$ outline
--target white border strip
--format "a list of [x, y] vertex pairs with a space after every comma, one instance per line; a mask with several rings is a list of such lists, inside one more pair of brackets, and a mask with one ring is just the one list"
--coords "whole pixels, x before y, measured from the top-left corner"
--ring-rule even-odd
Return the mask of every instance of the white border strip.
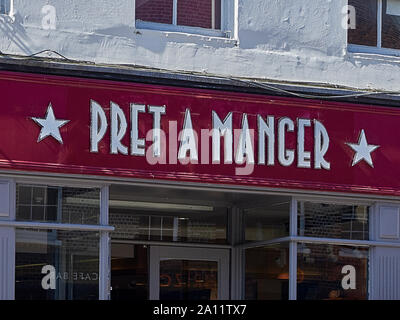
[[377, 12], [377, 48], [382, 48], [382, 29], [383, 11], [383, 2], [382, 0], [378, 0], [377, 7], [378, 5]]
[[287, 237], [279, 238], [271, 240], [252, 242], [247, 243], [237, 246], [243, 249], [268, 246], [279, 243], [290, 242], [316, 243], [317, 244], [328, 244], [348, 246], [382, 247], [389, 247], [400, 248], [400, 242], [386, 242], [382, 241], [360, 240], [339, 239], [329, 238], [303, 237], [294, 236], [289, 236]]
[[[99, 257], [99, 272], [100, 276], [99, 283], [99, 300], [110, 300], [111, 276], [111, 265], [110, 240], [109, 231], [100, 231]], [[100, 199], [100, 221], [101, 225], [109, 225], [109, 186], [105, 186], [101, 188]]]
[[221, 249], [230, 249], [233, 247], [229, 245], [215, 244], [204, 243], [198, 242], [200, 243], [178, 242], [164, 242], [160, 241], [144, 240], [126, 240], [112, 239], [111, 242], [113, 244], [122, 244], [143, 245], [147, 245], [152, 246], [150, 245], [163, 246], [168, 246], [173, 247], [171, 246], [182, 247], [206, 248]]

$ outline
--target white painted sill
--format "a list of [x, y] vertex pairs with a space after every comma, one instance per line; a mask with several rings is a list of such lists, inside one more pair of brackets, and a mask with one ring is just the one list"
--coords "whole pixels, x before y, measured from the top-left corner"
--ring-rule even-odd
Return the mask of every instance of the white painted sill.
[[155, 36], [167, 38], [167, 41], [172, 41], [182, 43], [186, 43], [209, 44], [213, 44], [233, 47], [238, 45], [238, 40], [230, 37], [231, 32], [225, 32], [218, 30], [207, 29], [194, 27], [180, 26], [165, 24], [148, 22], [136, 20], [135, 32], [141, 35], [150, 37]]
[[0, 13], [0, 18], [2, 18], [2, 22], [8, 22], [6, 21], [13, 23], [15, 20], [15, 15], [10, 13], [11, 14]]
[[380, 59], [384, 59], [388, 61], [399, 61], [400, 59], [400, 50], [398, 49], [381, 48], [377, 47], [367, 46], [362, 45], [348, 44], [347, 49], [348, 53], [349, 53], [353, 55], [360, 54], [366, 57], [375, 57]]

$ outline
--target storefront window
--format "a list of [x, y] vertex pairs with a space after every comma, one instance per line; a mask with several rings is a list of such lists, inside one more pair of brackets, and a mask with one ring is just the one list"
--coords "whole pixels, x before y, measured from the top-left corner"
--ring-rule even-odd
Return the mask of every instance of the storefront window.
[[[384, 0], [380, 1], [376, 0], [348, 0], [348, 4], [354, 9], [355, 19], [352, 23], [353, 27], [348, 29], [348, 43], [352, 44], [369, 46], [379, 48], [400, 49], [400, 8], [398, 0]], [[354, 17], [349, 18], [354, 20]]]
[[149, 298], [148, 273], [148, 246], [144, 245], [140, 245], [113, 243], [111, 249], [111, 300], [146, 300]]
[[100, 189], [96, 188], [79, 188], [61, 187], [39, 186], [34, 186], [18, 184], [16, 190], [16, 220], [21, 221], [52, 222], [72, 224], [99, 224], [100, 210]]
[[248, 249], [245, 252], [245, 299], [252, 300], [287, 300], [289, 291], [289, 245], [287, 244], [281, 244]]
[[265, 197], [256, 205], [253, 203], [249, 204], [249, 208], [244, 209], [245, 233], [245, 241], [260, 241], [289, 236], [290, 197], [270, 197]]
[[382, 47], [385, 48], [400, 49], [400, 6], [398, 0], [383, 0], [382, 5]]
[[377, 46], [377, 35], [378, 31], [377, 22], [378, 5], [377, 0], [348, 0], [349, 6], [355, 7], [356, 21], [355, 20], [356, 25], [355, 29], [349, 28], [348, 31], [348, 43], [360, 45], [373, 46]]
[[132, 203], [125, 202], [118, 205], [110, 203], [110, 224], [114, 226], [115, 230], [112, 234], [113, 240], [138, 240], [203, 243], [226, 243], [227, 239], [227, 209], [202, 206], [183, 206], [171, 204], [165, 204], [165, 208], [161, 208], [157, 211], [148, 209], [139, 209], [144, 206], [144, 202], [135, 202], [132, 207]]
[[301, 236], [344, 239], [361, 240], [369, 240], [369, 218], [368, 220], [369, 211], [367, 206], [357, 205], [350, 205], [330, 204], [307, 202], [299, 202], [298, 207], [298, 235]]
[[297, 300], [360, 300], [367, 299], [368, 275], [368, 248], [332, 245], [303, 243], [299, 243], [298, 246], [297, 264], [298, 268], [297, 285]]
[[95, 300], [99, 298], [99, 233], [93, 232], [50, 230], [16, 229], [16, 236], [15, 299], [20, 300]]

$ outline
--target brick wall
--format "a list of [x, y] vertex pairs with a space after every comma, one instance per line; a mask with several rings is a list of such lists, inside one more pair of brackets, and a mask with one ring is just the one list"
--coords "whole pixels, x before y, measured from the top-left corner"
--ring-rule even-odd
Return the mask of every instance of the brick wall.
[[212, 14], [211, 0], [195, 0], [197, 1], [189, 0], [178, 0], [178, 25], [190, 26], [206, 28], [212, 28], [212, 21], [211, 12]]
[[[212, 0], [178, 0], [177, 4], [177, 23], [178, 25], [208, 28], [212, 28]], [[172, 24], [173, 16], [173, 0], [136, 0], [136, 19], [144, 21]], [[221, 23], [221, 0], [215, 0], [215, 17], [216, 15], [215, 24], [216, 29], [220, 29]]]
[[377, 0], [349, 0], [348, 4], [352, 6], [356, 9], [356, 29], [348, 29], [348, 42], [352, 44], [366, 45], [371, 46], [376, 46], [377, 42]]
[[161, 23], [172, 24], [173, 10], [173, 0], [136, 0], [136, 19], [144, 21], [154, 22]]

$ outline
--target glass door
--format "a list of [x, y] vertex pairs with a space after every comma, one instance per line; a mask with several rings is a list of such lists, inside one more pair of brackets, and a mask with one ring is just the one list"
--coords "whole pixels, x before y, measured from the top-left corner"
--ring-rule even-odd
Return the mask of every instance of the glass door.
[[150, 251], [150, 300], [225, 300], [229, 299], [229, 249], [216, 249], [184, 247], [156, 246], [151, 246]]

